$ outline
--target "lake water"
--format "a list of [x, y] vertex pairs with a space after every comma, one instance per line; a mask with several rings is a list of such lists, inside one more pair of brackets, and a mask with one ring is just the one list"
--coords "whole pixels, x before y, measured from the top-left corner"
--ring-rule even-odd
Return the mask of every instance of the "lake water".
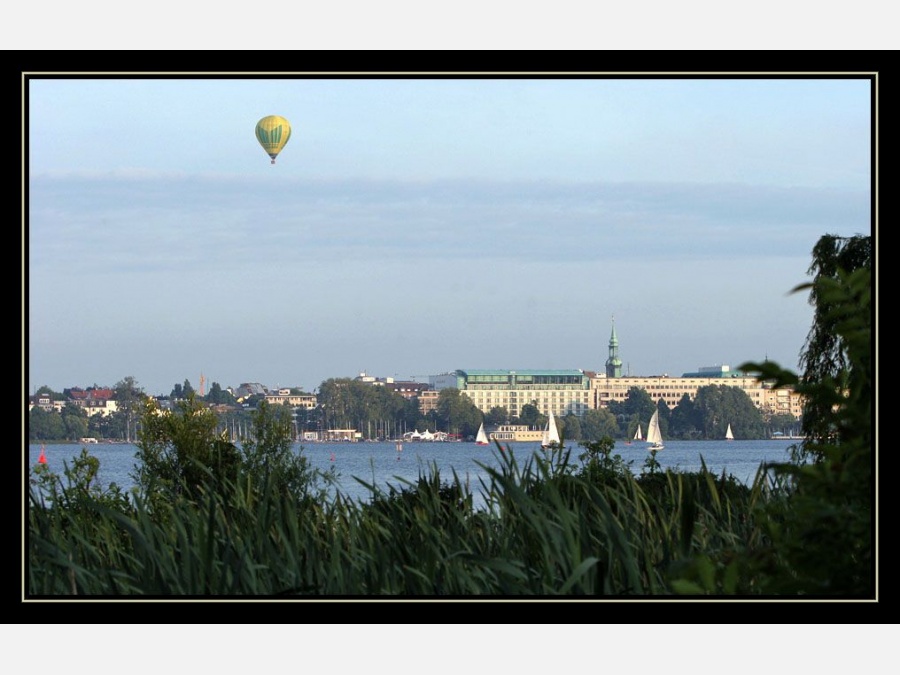
[[[468, 479], [473, 492], [478, 493], [479, 478], [486, 475], [480, 464], [490, 467], [500, 467], [501, 460], [496, 446], [452, 442], [440, 443], [420, 442], [403, 444], [400, 453], [393, 442], [295, 444], [295, 450], [304, 454], [315, 468], [334, 471], [338, 476], [338, 488], [349, 498], [367, 500], [371, 492], [354, 478], [385, 488], [389, 485], [402, 486], [402, 479], [414, 481], [436, 464], [443, 480], [451, 480], [453, 469], [462, 479]], [[732, 441], [683, 441], [669, 440], [657, 455], [661, 467], [689, 471], [699, 471], [702, 458], [715, 474], [727, 473], [748, 484], [752, 481], [761, 463], [789, 461], [789, 447], [799, 441], [782, 440]], [[133, 485], [129, 475], [133, 470], [137, 448], [131, 444], [65, 444], [45, 446], [45, 455], [52, 470], [62, 476], [65, 461], [71, 464], [84, 447], [100, 461], [100, 483], [105, 486], [113, 481], [126, 490]], [[627, 445], [619, 440], [613, 452], [632, 462], [631, 468], [637, 475], [649, 454], [643, 442]], [[533, 453], [541, 451], [538, 443], [515, 443], [507, 446], [521, 466]], [[30, 444], [28, 466], [36, 466], [41, 450], [41, 444]], [[583, 450], [579, 445], [567, 443], [575, 460]]]

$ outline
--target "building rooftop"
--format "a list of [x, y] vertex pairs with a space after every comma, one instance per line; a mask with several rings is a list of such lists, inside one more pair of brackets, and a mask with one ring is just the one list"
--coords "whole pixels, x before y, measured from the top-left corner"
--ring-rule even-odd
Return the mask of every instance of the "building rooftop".
[[470, 369], [457, 371], [464, 375], [507, 375], [512, 374], [525, 376], [534, 375], [540, 375], [544, 376], [548, 375], [569, 376], [573, 375], [580, 376], [585, 373], [579, 369], [550, 370], [532, 369], [515, 370], [497, 369]]

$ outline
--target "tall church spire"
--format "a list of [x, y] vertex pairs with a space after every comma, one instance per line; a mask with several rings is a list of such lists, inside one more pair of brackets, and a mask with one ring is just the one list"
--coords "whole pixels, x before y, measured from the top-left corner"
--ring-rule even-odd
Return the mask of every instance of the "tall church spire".
[[608, 378], [618, 378], [622, 377], [622, 362], [619, 357], [618, 352], [618, 341], [615, 329], [614, 316], [612, 318], [612, 330], [609, 345], [609, 356], [605, 364], [606, 374]]

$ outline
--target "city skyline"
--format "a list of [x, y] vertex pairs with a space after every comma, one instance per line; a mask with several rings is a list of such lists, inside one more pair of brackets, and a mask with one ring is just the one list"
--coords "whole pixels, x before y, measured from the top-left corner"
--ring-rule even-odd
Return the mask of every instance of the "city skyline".
[[[146, 79], [126, 76], [116, 79], [28, 80], [27, 252], [27, 388], [113, 385], [129, 375], [148, 393], [162, 394], [188, 379], [196, 389], [200, 374], [224, 387], [250, 382], [312, 390], [329, 377], [375, 376], [414, 379], [462, 368], [581, 369], [603, 372], [613, 315], [624, 373], [677, 375], [707, 366], [765, 359], [795, 368], [813, 316], [805, 294], [789, 291], [807, 280], [812, 248], [823, 234], [849, 236], [871, 232], [871, 80], [860, 78], [613, 79], [609, 77], [460, 79], [418, 78]], [[289, 119], [294, 133], [273, 167], [253, 135], [257, 120], [272, 113]]]
[[[326, 378], [312, 387], [307, 387], [286, 382], [270, 383], [251, 378], [232, 383], [221, 382], [200, 373], [195, 377], [188, 375], [183, 379], [175, 382], [166, 391], [148, 391], [138, 380], [137, 384], [147, 394], [153, 396], [168, 396], [176, 386], [181, 387], [187, 382], [196, 391], [203, 389], [207, 394], [212, 384], [219, 384], [223, 390], [236, 390], [245, 385], [262, 385], [270, 392], [285, 388], [302, 389], [305, 393], [312, 394], [318, 390], [320, 384], [329, 379], [354, 379], [366, 377], [379, 381], [414, 382], [420, 384], [429, 384], [429, 379], [455, 373], [459, 371], [468, 372], [476, 369], [461, 367], [433, 373], [404, 376], [398, 373], [390, 374], [361, 371], [351, 374], [334, 375]], [[714, 363], [699, 365], [691, 371], [678, 372], [640, 373], [631, 371], [629, 364], [623, 362], [622, 371], [621, 378], [645, 378], [661, 377], [680, 378], [684, 376], [698, 378], [700, 369], [708, 369], [717, 373], [723, 366], [734, 373], [736, 369], [732, 363]], [[97, 386], [101, 388], [113, 388], [117, 382], [100, 383], [92, 379], [90, 384], [77, 383], [58, 388], [50, 387], [55, 392], [60, 393], [69, 389], [78, 389], [87, 390]], [[602, 364], [599, 368], [584, 368], [576, 366], [550, 370], [569, 370], [587, 373], [593, 372], [604, 378], [604, 368]], [[527, 368], [512, 368], [510, 369], [496, 369], [524, 373], [542, 370]], [[39, 387], [48, 385], [34, 385], [31, 394]]]

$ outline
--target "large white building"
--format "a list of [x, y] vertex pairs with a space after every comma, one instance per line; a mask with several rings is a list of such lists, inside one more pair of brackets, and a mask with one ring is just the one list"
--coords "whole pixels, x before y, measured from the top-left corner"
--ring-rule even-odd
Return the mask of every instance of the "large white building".
[[592, 407], [591, 377], [582, 370], [458, 370], [453, 373], [432, 378], [432, 385], [438, 390], [449, 387], [455, 387], [472, 400], [477, 407], [486, 413], [495, 407], [505, 407], [511, 417], [518, 417], [524, 405], [529, 404], [535, 405], [542, 415], [551, 412], [560, 417], [570, 414], [580, 416]]
[[675, 377], [666, 375], [643, 377], [622, 376], [622, 363], [618, 354], [618, 339], [613, 325], [609, 346], [609, 354], [603, 374], [580, 370], [461, 370], [430, 377], [430, 383], [435, 391], [454, 386], [471, 399], [476, 406], [485, 413], [496, 407], [505, 407], [511, 417], [518, 417], [524, 405], [533, 403], [544, 416], [552, 411], [558, 418], [570, 414], [582, 416], [587, 410], [605, 408], [612, 402], [624, 402], [630, 389], [636, 387], [645, 390], [653, 401], [662, 400], [673, 410], [686, 394], [693, 401], [700, 387], [718, 385], [740, 387], [763, 414], [790, 414], [799, 419], [802, 414], [802, 399], [795, 391], [774, 388], [747, 374], [732, 370], [726, 365], [700, 368], [697, 372]]
[[591, 381], [594, 396], [593, 407], [598, 409], [608, 407], [610, 402], [621, 402], [625, 400], [629, 389], [635, 387], [645, 390], [653, 401], [664, 400], [669, 409], [674, 409], [683, 396], [688, 395], [693, 401], [700, 387], [721, 385], [738, 387], [744, 391], [757, 408], [765, 413], [776, 414], [790, 414], [798, 419], [802, 414], [802, 400], [796, 392], [784, 389], [775, 390], [755, 378], [743, 374], [728, 376], [703, 377], [696, 374], [686, 374], [681, 377], [658, 376], [609, 378], [602, 374], [598, 374]]

